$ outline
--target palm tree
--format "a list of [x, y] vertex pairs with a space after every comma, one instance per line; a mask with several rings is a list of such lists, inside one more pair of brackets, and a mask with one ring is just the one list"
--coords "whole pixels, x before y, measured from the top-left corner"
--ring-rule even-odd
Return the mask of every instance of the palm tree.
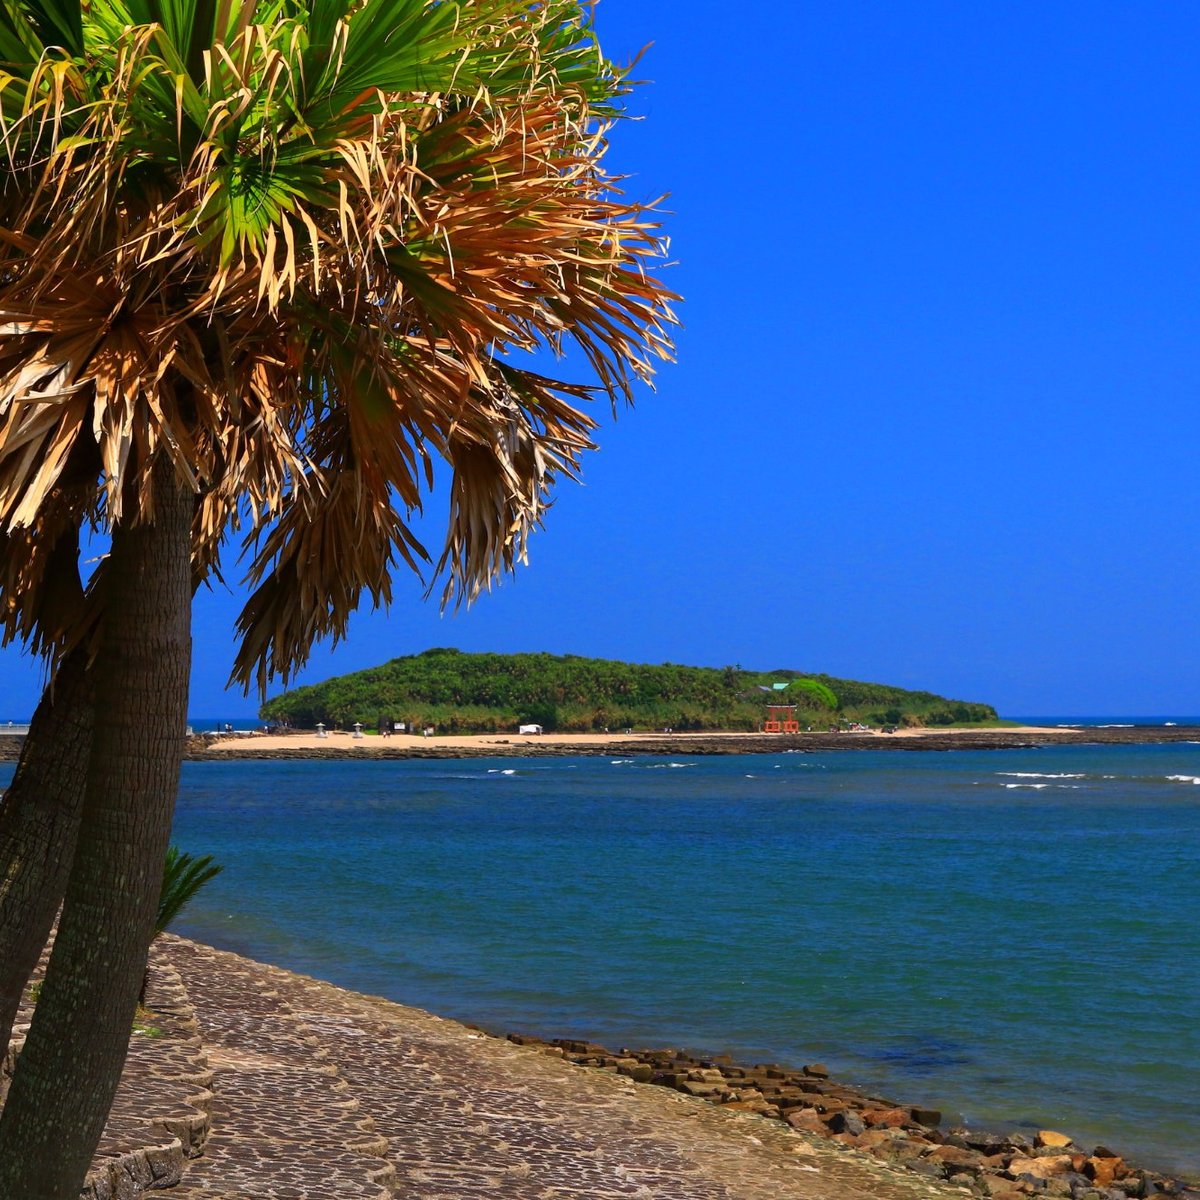
[[[0, 200], [0, 567], [7, 632], [38, 637], [54, 663], [86, 648], [94, 708], [78, 833], [52, 960], [0, 1122], [0, 1198], [76, 1195], [116, 1087], [153, 922], [179, 769], [190, 657], [190, 595], [236, 537], [248, 548], [253, 593], [240, 618], [235, 677], [247, 685], [295, 670], [317, 637], [340, 636], [361, 598], [387, 604], [395, 566], [429, 564], [446, 578], [443, 603], [469, 599], [521, 559], [556, 478], [575, 475], [594, 423], [577, 405], [597, 389], [552, 379], [519, 363], [519, 352], [577, 347], [614, 403], [669, 353], [670, 296], [650, 270], [661, 249], [652, 215], [622, 197], [604, 171], [605, 128], [629, 82], [603, 55], [576, 0], [6, 0], [0, 11], [0, 147], [9, 168]], [[45, 587], [19, 591], [11, 581], [44, 571], [51, 544], [89, 524], [110, 537], [109, 555], [81, 598], [56, 607]], [[410, 529], [442, 462], [449, 471], [449, 532], [436, 563]]]
[[84, 792], [93, 706], [85, 652], [76, 651], [58, 670], [54, 688], [43, 697], [36, 710], [13, 778], [0, 807], [0, 1047], [7, 1047], [25, 986], [46, 942], [63, 895], [74, 852]]
[[[72, 858], [83, 796], [93, 706], [87, 650], [81, 646], [66, 656], [37, 708], [12, 781], [0, 805], [0, 1047], [7, 1047], [25, 984], [44, 947], [63, 894]], [[0, 540], [0, 568], [7, 576], [0, 581], [0, 595], [21, 595], [23, 609], [7, 608], [6, 640], [18, 636], [52, 657], [57, 647], [42, 642], [43, 630], [63, 622], [53, 615], [78, 610], [84, 595], [78, 571], [76, 530], [40, 529], [37, 536], [8, 535]]]

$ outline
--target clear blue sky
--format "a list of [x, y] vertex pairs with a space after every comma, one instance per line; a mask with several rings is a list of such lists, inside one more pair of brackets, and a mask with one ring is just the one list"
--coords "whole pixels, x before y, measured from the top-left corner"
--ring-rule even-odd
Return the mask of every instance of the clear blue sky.
[[[676, 364], [615, 424], [607, 420], [581, 487], [566, 487], [532, 547], [532, 564], [464, 615], [440, 617], [415, 582], [400, 581], [391, 613], [359, 616], [337, 651], [318, 650], [302, 678], [308, 682], [437, 645], [504, 651], [545, 650], [647, 661], [820, 670], [992, 701], [1005, 713], [1200, 713], [1200, 537], [1200, 10], [1194, 4], [718, 4], [710, 0], [602, 0], [597, 20], [607, 50], [620, 59], [653, 42], [637, 74], [652, 81], [632, 102], [645, 119], [614, 131], [614, 159], [644, 198], [671, 191], [672, 285], [686, 296]], [[256, 701], [225, 691], [237, 594], [215, 593], [197, 602], [193, 714], [231, 717], [253, 711]], [[0, 716], [26, 715], [38, 696], [38, 669], [9, 650], [0, 655]]]

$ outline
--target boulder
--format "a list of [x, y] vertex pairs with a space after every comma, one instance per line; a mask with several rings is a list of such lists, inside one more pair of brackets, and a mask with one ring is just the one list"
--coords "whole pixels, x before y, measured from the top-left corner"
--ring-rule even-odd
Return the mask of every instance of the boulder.
[[940, 1124], [942, 1119], [942, 1113], [938, 1110], [917, 1106], [909, 1109], [911, 1119], [919, 1125], [934, 1128]]
[[1005, 1153], [1011, 1151], [1011, 1145], [1008, 1139], [998, 1134], [972, 1131], [968, 1131], [962, 1136], [969, 1146], [987, 1155], [993, 1155]]
[[829, 1077], [830, 1072], [826, 1065], [821, 1063], [814, 1063], [803, 1066], [803, 1071], [806, 1076], [825, 1079]]
[[1153, 1197], [1159, 1190], [1172, 1194], [1181, 1190], [1179, 1183], [1175, 1181], [1163, 1180], [1159, 1181], [1146, 1172], [1133, 1171], [1114, 1179], [1108, 1190], [1119, 1196], [1138, 1197]]
[[804, 1132], [826, 1135], [828, 1130], [818, 1114], [813, 1109], [794, 1109], [786, 1114], [786, 1122], [794, 1129]]
[[693, 1096], [704, 1098], [719, 1094], [725, 1090], [723, 1084], [710, 1081], [702, 1081], [686, 1080], [677, 1085], [677, 1089]]
[[929, 1150], [925, 1156], [929, 1159], [941, 1163], [949, 1174], [969, 1173], [973, 1176], [980, 1174], [983, 1168], [983, 1156], [975, 1151], [950, 1145], [938, 1145]]
[[907, 1168], [915, 1173], [934, 1178], [945, 1178], [945, 1169], [942, 1164], [934, 1160], [923, 1157], [911, 1160], [906, 1163]]
[[1073, 1169], [1073, 1163], [1070, 1155], [1047, 1155], [1045, 1156], [1014, 1156], [1008, 1166], [1009, 1173], [1014, 1177], [1027, 1176], [1040, 1181], [1063, 1174]]
[[1039, 1130], [1035, 1138], [1035, 1147], [1040, 1147], [1064, 1148], [1072, 1145], [1072, 1140], [1069, 1136], [1055, 1130]]
[[565, 1041], [559, 1040], [559, 1044], [564, 1044], [567, 1051], [571, 1054], [596, 1057], [607, 1055], [607, 1050], [603, 1047], [590, 1042], [570, 1040]]
[[1039, 1194], [1044, 1190], [1046, 1181], [1025, 1172], [1014, 1178], [1013, 1185], [1017, 1190], [1023, 1192], [1027, 1195]]
[[1010, 1193], [1013, 1189], [1013, 1181], [1007, 1177], [991, 1174], [982, 1174], [977, 1178], [976, 1185], [985, 1195], [994, 1196], [1004, 1193]]
[[1114, 1181], [1128, 1174], [1128, 1170], [1124, 1162], [1120, 1157], [1112, 1156], [1101, 1157], [1094, 1155], [1086, 1160], [1083, 1165], [1083, 1172], [1092, 1182], [1093, 1186], [1100, 1188], [1107, 1188], [1112, 1186]]
[[866, 1123], [872, 1127], [894, 1129], [899, 1128], [910, 1122], [910, 1116], [908, 1110], [897, 1107], [887, 1108], [868, 1108], [863, 1110], [861, 1115]]
[[921, 1139], [895, 1139], [887, 1147], [887, 1157], [894, 1162], [906, 1165], [919, 1159], [928, 1148], [929, 1144]]
[[873, 1151], [880, 1147], [888, 1146], [895, 1142], [899, 1135], [895, 1131], [884, 1128], [873, 1128], [867, 1130], [856, 1138], [860, 1148]]
[[745, 1111], [763, 1114], [772, 1107], [761, 1101], [751, 1101], [739, 1099], [730, 1099], [722, 1102], [721, 1107], [725, 1109], [731, 1109], [735, 1111]]
[[861, 1135], [866, 1131], [866, 1126], [862, 1118], [856, 1113], [848, 1111], [839, 1111], [833, 1113], [826, 1121], [828, 1128], [836, 1134], [848, 1134], [854, 1137]]

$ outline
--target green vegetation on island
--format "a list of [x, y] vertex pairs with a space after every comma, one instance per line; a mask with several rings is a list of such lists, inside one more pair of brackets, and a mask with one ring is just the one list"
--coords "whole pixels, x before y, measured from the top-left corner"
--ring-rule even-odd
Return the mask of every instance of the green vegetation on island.
[[345, 727], [359, 721], [370, 729], [401, 721], [412, 727], [430, 725], [443, 733], [512, 731], [521, 723], [536, 723], [548, 731], [601, 731], [607, 729], [758, 730], [770, 705], [795, 705], [799, 726], [825, 729], [848, 721], [887, 726], [968, 724], [997, 721], [991, 705], [953, 700], [932, 693], [791, 670], [756, 671], [734, 666], [719, 668], [636, 664], [568, 655], [467, 653], [441, 647], [280, 694], [261, 706], [262, 718], [299, 728], [313, 728], [319, 723]]

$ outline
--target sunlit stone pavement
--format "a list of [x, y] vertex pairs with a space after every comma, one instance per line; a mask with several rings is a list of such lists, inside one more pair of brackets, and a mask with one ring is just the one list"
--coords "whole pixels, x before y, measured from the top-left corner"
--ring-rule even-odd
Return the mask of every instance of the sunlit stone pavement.
[[172, 937], [158, 951], [164, 965], [177, 972], [191, 1000], [212, 1075], [211, 1131], [200, 1157], [187, 1160], [181, 1182], [166, 1190], [175, 1200], [299, 1200], [311, 1197], [407, 1197], [413, 1200], [548, 1200], [632, 1197], [678, 1200], [859, 1200], [926, 1200], [963, 1193], [750, 1114], [723, 1111], [702, 1101], [599, 1070], [587, 1070], [413, 1009], [354, 993]]

